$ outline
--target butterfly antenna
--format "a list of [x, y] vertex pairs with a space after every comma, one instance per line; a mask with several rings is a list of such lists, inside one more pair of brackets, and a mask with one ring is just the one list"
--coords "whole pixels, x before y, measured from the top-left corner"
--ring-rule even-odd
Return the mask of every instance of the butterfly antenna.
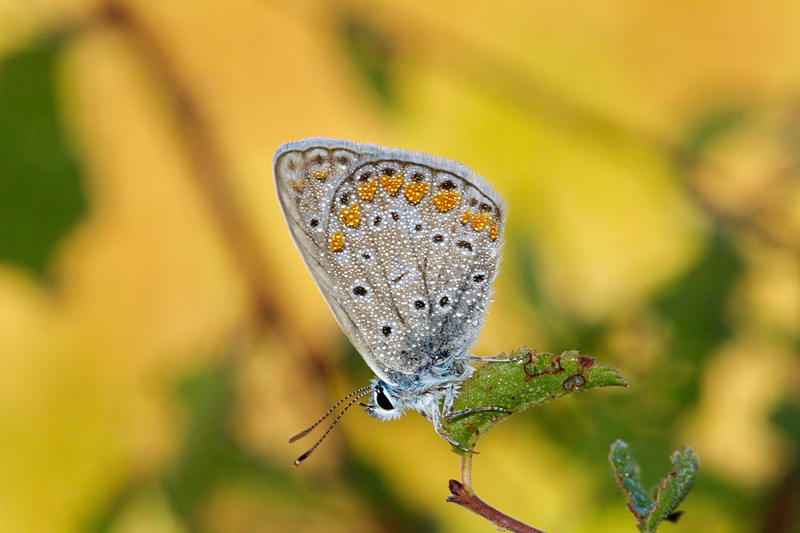
[[298, 466], [303, 461], [308, 458], [328, 435], [347, 410], [373, 388], [371, 385], [358, 389], [341, 400], [335, 405], [316, 423], [308, 429], [293, 437], [290, 440], [290, 443], [306, 434], [334, 411], [336, 407], [349, 398], [357, 394], [342, 410], [336, 417], [323, 435], [308, 451], [303, 454], [294, 462], [294, 466]]
[[[328, 435], [339, 420], [347, 411], [355, 403], [363, 396], [369, 392], [367, 389], [373, 388], [370, 386], [359, 389], [346, 397], [345, 399], [359, 392], [364, 391], [361, 395], [357, 396], [351, 400], [333, 420], [327, 430], [319, 439], [315, 445], [309, 450], [295, 460], [294, 465], [295, 467], [307, 459], [309, 455], [311, 455]], [[338, 403], [342, 403], [343, 399]]]
[[350, 393], [336, 403], [315, 423], [303, 431], [289, 438], [289, 444], [305, 436], [322, 422], [342, 404], [346, 400], [357, 394], [361, 394], [357, 397], [359, 398], [363, 396], [362, 392], [372, 388], [372, 385], [368, 385]]

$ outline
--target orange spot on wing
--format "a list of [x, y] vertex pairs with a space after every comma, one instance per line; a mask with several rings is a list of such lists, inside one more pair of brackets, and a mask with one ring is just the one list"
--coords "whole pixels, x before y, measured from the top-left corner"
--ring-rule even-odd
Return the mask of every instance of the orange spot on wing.
[[439, 212], [447, 212], [455, 207], [460, 199], [460, 195], [456, 192], [452, 190], [441, 190], [433, 196], [432, 201], [434, 205]]
[[346, 226], [357, 229], [361, 221], [361, 212], [360, 205], [354, 201], [349, 208], [344, 208], [340, 209], [339, 214], [340, 219]]
[[373, 201], [378, 185], [376, 179], [371, 179], [357, 186], [358, 195], [362, 200], [367, 201]]
[[345, 245], [344, 239], [342, 233], [338, 230], [330, 239], [329, 243], [330, 247], [333, 252], [340, 252], [344, 249]]
[[327, 178], [329, 173], [329, 169], [325, 168], [321, 169], [317, 169], [311, 170], [311, 176], [316, 179], [320, 181], [325, 181]]
[[472, 229], [479, 232], [484, 230], [489, 227], [490, 223], [492, 222], [492, 218], [491, 214], [486, 212], [481, 212], [483, 213], [476, 214], [471, 217], [471, 221]]
[[418, 204], [426, 194], [430, 186], [428, 183], [418, 182], [414, 182], [412, 181], [405, 185], [404, 192], [406, 199], [413, 205]]
[[381, 176], [381, 186], [388, 192], [393, 195], [397, 193], [403, 183], [403, 173], [398, 173], [392, 176]]

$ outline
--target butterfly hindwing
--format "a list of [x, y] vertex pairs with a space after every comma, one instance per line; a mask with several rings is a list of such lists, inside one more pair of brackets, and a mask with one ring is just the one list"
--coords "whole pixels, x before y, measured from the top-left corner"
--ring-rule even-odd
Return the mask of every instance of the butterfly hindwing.
[[464, 354], [477, 337], [500, 261], [505, 214], [503, 201], [482, 178], [460, 163], [419, 153], [331, 139], [310, 139], [282, 146], [275, 155], [275, 178], [279, 201], [296, 246], [340, 326], [373, 371], [381, 379], [392, 383], [398, 375], [416, 375], [447, 355]]

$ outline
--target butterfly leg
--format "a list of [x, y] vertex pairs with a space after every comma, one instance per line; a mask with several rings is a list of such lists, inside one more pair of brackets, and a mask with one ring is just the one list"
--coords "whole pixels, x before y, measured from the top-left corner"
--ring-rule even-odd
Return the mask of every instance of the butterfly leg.
[[500, 412], [506, 414], [512, 414], [512, 411], [501, 407], [493, 406], [485, 406], [483, 407], [473, 408], [469, 408], [457, 411], [450, 411], [443, 414], [443, 418], [447, 420], [459, 417], [465, 415], [478, 412], [490, 412], [488, 411]]
[[492, 357], [481, 357], [468, 354], [468, 360], [475, 362], [482, 362], [505, 363], [516, 362], [530, 358], [528, 354], [512, 358], [502, 358], [498, 356]]
[[500, 407], [489, 406], [476, 408], [472, 408], [456, 411], [452, 411], [453, 404], [457, 393], [456, 385], [450, 385], [446, 390], [440, 414], [439, 411], [434, 412], [430, 418], [437, 433], [454, 446], [465, 452], [472, 453], [478, 453], [467, 448], [450, 437], [445, 433], [439, 418], [447, 420], [471, 413], [491, 411], [502, 412], [506, 414], [511, 414], [511, 411]]
[[450, 443], [453, 446], [467, 453], [478, 453], [467, 448], [448, 435], [444, 430], [442, 426], [440, 421], [440, 417], [437, 415], [433, 417], [432, 416], [431, 420], [437, 433]]
[[455, 397], [457, 393], [456, 385], [451, 383], [444, 390], [444, 400], [442, 408], [440, 409], [437, 400], [432, 396], [428, 397], [429, 399], [419, 411], [433, 424], [435, 431], [453, 446], [467, 453], [477, 453], [467, 448], [448, 435], [441, 423], [441, 419], [448, 419], [447, 412], [451, 409]]
[[456, 387], [447, 387], [442, 407], [442, 418], [448, 420], [471, 413], [492, 411], [501, 412], [505, 414], [511, 414], [511, 411], [501, 407], [495, 406], [486, 406], [474, 408], [469, 408], [456, 411], [451, 410], [457, 393]]

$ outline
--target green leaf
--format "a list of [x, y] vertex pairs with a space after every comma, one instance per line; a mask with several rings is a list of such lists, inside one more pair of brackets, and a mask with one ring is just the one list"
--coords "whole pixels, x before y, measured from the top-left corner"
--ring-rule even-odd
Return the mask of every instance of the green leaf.
[[631, 455], [628, 444], [618, 439], [611, 447], [609, 459], [615, 471], [616, 478], [628, 501], [628, 507], [636, 519], [638, 529], [644, 533], [655, 532], [662, 521], [667, 520], [674, 521], [679, 515], [677, 508], [688, 495], [695, 482], [699, 467], [698, 457], [686, 446], [683, 451], [675, 451], [671, 457], [673, 468], [664, 479], [658, 491], [655, 502], [653, 502], [642, 485], [639, 466]]
[[0, 260], [22, 266], [42, 277], [58, 243], [70, 230], [86, 209], [86, 203], [81, 186], [78, 159], [65, 137], [60, 125], [56, 93], [55, 71], [62, 40], [54, 38], [40, 41], [27, 48], [5, 57], [0, 64]]
[[628, 501], [628, 507], [640, 525], [651, 514], [655, 505], [642, 485], [639, 465], [631, 455], [629, 447], [625, 442], [618, 440], [612, 445], [609, 459], [615, 471], [617, 481], [624, 493]]
[[[453, 407], [454, 411], [484, 407], [499, 407], [511, 412], [492, 411], [471, 413], [454, 419], [449, 423], [449, 436], [466, 448], [472, 449], [482, 435], [498, 423], [514, 413], [581, 390], [607, 386], [628, 386], [616, 370], [605, 365], [597, 365], [593, 357], [581, 355], [576, 351], [569, 351], [557, 356], [547, 353], [539, 354], [523, 347], [512, 353], [510, 359], [492, 361], [479, 368], [463, 385]], [[464, 455], [464, 451], [454, 447], [454, 452]]]
[[677, 451], [672, 454], [671, 459], [673, 467], [658, 490], [655, 507], [647, 521], [647, 531], [655, 531], [660, 522], [674, 515], [678, 507], [688, 495], [696, 480], [699, 467], [698, 455], [692, 453], [691, 449], [687, 445], [683, 451]]

